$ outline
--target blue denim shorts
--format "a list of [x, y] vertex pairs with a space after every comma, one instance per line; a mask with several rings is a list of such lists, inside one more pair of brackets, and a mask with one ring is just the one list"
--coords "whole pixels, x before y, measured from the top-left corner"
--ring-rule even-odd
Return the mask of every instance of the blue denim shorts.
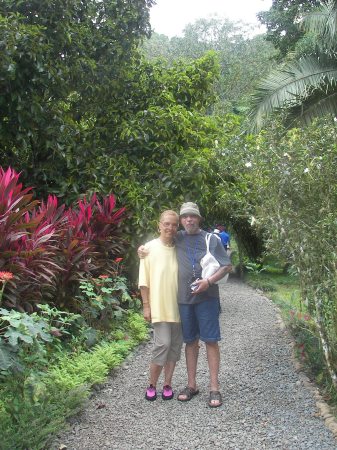
[[184, 343], [190, 343], [199, 339], [205, 342], [217, 342], [221, 340], [219, 321], [220, 306], [220, 302], [218, 298], [209, 298], [209, 299], [196, 304], [179, 304], [179, 308], [182, 326]]

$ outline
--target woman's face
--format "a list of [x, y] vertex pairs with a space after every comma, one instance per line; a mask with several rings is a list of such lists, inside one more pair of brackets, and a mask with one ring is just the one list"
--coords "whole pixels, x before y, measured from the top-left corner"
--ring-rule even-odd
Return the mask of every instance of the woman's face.
[[159, 223], [159, 227], [160, 235], [163, 239], [173, 239], [177, 232], [178, 227], [179, 223], [179, 219], [174, 215], [168, 214], [164, 214], [161, 219]]

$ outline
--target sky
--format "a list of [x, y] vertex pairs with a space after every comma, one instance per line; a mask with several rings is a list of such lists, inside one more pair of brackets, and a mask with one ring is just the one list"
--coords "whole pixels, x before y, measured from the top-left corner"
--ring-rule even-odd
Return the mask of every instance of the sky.
[[184, 28], [188, 23], [192, 23], [201, 18], [208, 18], [217, 16], [219, 18], [226, 18], [233, 21], [239, 21], [259, 25], [256, 15], [259, 11], [268, 10], [271, 6], [273, 0], [156, 0], [156, 5], [152, 6], [150, 13], [151, 15], [151, 26], [155, 32], [166, 35], [170, 37], [177, 36], [181, 36]]

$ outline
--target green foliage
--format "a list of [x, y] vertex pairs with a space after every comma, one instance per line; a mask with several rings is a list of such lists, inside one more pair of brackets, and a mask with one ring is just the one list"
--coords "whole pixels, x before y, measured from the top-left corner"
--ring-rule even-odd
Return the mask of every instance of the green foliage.
[[66, 311], [62, 311], [58, 309], [47, 304], [39, 304], [37, 306], [39, 311], [39, 315], [49, 324], [51, 334], [55, 336], [67, 339], [71, 335], [79, 332], [79, 330], [83, 331], [82, 326], [84, 325], [84, 321], [81, 315], [72, 313]]
[[214, 18], [210, 19], [200, 19], [185, 28], [183, 37], [174, 37], [170, 39], [163, 35], [153, 34], [149, 40], [144, 42], [144, 49], [146, 57], [150, 59], [165, 58], [170, 65], [180, 60], [190, 61], [201, 57], [208, 51], [212, 50], [217, 53], [220, 65], [220, 77], [216, 85], [216, 92], [219, 98], [211, 110], [219, 112], [232, 112], [241, 113], [245, 110], [249, 96], [258, 79], [267, 72], [271, 66], [271, 59], [274, 53], [271, 46], [263, 40], [262, 36], [249, 37], [250, 30], [243, 24]]
[[132, 215], [129, 221], [132, 248], [137, 246], [145, 239], [154, 234], [159, 210], [178, 207], [184, 200], [199, 199], [199, 203], [205, 205], [212, 204], [216, 166], [215, 146], [226, 139], [226, 132], [232, 128], [219, 118], [207, 115], [207, 111], [212, 99], [212, 86], [218, 75], [218, 63], [214, 53], [209, 53], [199, 60], [175, 65], [168, 70], [163, 62], [145, 63], [141, 66], [134, 82], [135, 90], [129, 93], [131, 103], [136, 107], [141, 103], [141, 109], [127, 116], [119, 128], [111, 130], [118, 134], [121, 150], [116, 153], [106, 153], [95, 160], [96, 176], [92, 178], [92, 167], [88, 167], [83, 178], [88, 180], [86, 188], [95, 191], [105, 191], [113, 185]]
[[2, 376], [7, 375], [10, 370], [21, 370], [28, 365], [45, 363], [46, 343], [52, 342], [54, 338], [49, 325], [46, 321], [34, 314], [30, 315], [13, 310], [9, 311], [1, 307], [0, 312], [0, 373]]
[[66, 350], [66, 345], [74, 339], [83, 334], [83, 346], [85, 342], [85, 333], [88, 328], [81, 316], [63, 311], [60, 311], [47, 305], [38, 305], [40, 313], [29, 314], [13, 310], [0, 309], [0, 372], [2, 379], [6, 379], [14, 374], [26, 373], [32, 370], [36, 371], [43, 370], [51, 360], [56, 359], [58, 354]]
[[13, 381], [11, 388], [11, 395], [7, 397], [1, 389], [2, 400], [0, 404], [0, 423], [1, 445], [1, 450], [26, 450], [27, 448], [39, 450], [45, 449], [47, 444], [55, 433], [66, 426], [66, 419], [80, 411], [89, 395], [88, 389], [83, 387], [71, 390], [61, 392], [51, 385], [49, 388], [48, 393], [44, 391], [44, 396], [33, 397], [30, 393], [28, 389], [22, 389], [22, 385], [17, 381]]
[[129, 311], [128, 314], [127, 324], [130, 335], [132, 339], [138, 342], [141, 342], [147, 340], [149, 336], [148, 326], [141, 315], [131, 311]]
[[296, 125], [295, 121], [305, 124], [310, 124], [314, 118], [328, 116], [333, 117], [337, 114], [336, 103], [336, 83], [337, 69], [334, 56], [320, 55], [308, 56], [296, 62], [292, 62], [271, 72], [268, 77], [260, 82], [252, 98], [252, 106], [250, 114], [251, 121], [250, 128], [260, 130], [265, 123], [267, 118], [273, 113], [278, 112], [284, 112], [287, 124]]
[[316, 0], [273, 0], [271, 8], [267, 11], [260, 12], [258, 15], [259, 21], [267, 27], [266, 40], [271, 42], [280, 52], [280, 58], [284, 57], [295, 48], [296, 44], [303, 36], [303, 32], [298, 26], [298, 22], [303, 16], [303, 14], [311, 10], [320, 4], [320, 2]]
[[252, 99], [252, 106], [250, 114], [252, 121], [251, 127], [259, 130], [271, 114], [277, 112], [283, 112], [284, 119], [294, 127], [294, 121], [310, 124], [315, 118], [327, 116], [335, 117], [337, 113], [336, 104], [337, 91], [336, 76], [337, 72], [336, 59], [337, 11], [337, 3], [332, 0], [321, 3], [319, 8], [301, 19], [309, 37], [314, 43], [309, 45], [302, 58], [298, 60], [291, 59], [285, 66], [281, 65], [260, 82]]
[[102, 383], [110, 371], [108, 367], [101, 359], [86, 353], [82, 353], [70, 362], [67, 355], [65, 358], [61, 358], [57, 366], [51, 369], [48, 374], [47, 385], [53, 384], [61, 390], [62, 389], [70, 390], [83, 384], [91, 384]]
[[258, 181], [258, 195], [260, 199], [260, 207], [256, 210], [259, 224], [264, 230], [269, 239], [268, 246], [274, 254], [278, 254], [284, 259], [289, 261], [298, 274], [303, 301], [315, 322], [329, 372], [334, 382], [337, 363], [337, 355], [336, 276], [336, 268], [337, 258], [335, 249], [337, 236], [336, 227], [337, 196], [335, 178], [335, 169], [337, 162], [337, 148], [336, 144], [337, 130], [335, 124], [321, 120], [304, 129], [293, 129], [287, 132], [281, 127], [275, 126], [259, 138], [258, 151], [252, 159], [251, 171]]
[[132, 307], [133, 301], [128, 292], [128, 288], [126, 284], [126, 278], [118, 275], [113, 277], [102, 275], [99, 277], [80, 281], [79, 288], [83, 294], [77, 296], [78, 304], [78, 309], [89, 325], [96, 328], [108, 330], [112, 327], [118, 326], [118, 322], [123, 321], [123, 316], [127, 313], [126, 306]]
[[301, 298], [299, 279], [297, 276], [287, 275], [276, 273], [273, 269], [280, 270], [274, 265], [267, 268], [264, 272], [256, 273], [247, 273], [246, 280], [251, 286], [265, 291], [267, 296], [279, 307], [283, 319], [294, 340], [294, 349], [296, 356], [301, 363], [310, 378], [315, 380], [324, 392], [325, 399], [331, 402], [335, 408], [337, 397], [336, 392], [331, 382], [326, 362], [318, 329], [315, 321], [311, 315], [307, 312], [307, 309]]
[[51, 368], [48, 372], [45, 381], [47, 387], [53, 385], [57, 387], [61, 390], [70, 390], [82, 385], [92, 385], [102, 383], [111, 369], [117, 366], [131, 349], [135, 346], [135, 341], [129, 340], [115, 342], [98, 344], [91, 352], [83, 352], [71, 358], [67, 355], [60, 358], [57, 365]]
[[[51, 192], [64, 195], [73, 200], [81, 190], [78, 176], [73, 176], [73, 172], [91, 163], [92, 158], [110, 143], [109, 136], [105, 138], [107, 130], [113, 127], [120, 113], [121, 105], [126, 105], [124, 95], [128, 91], [129, 73], [137, 67], [137, 45], [143, 37], [149, 34], [149, 7], [153, 4], [153, 0], [138, 0], [126, 2], [111, 0], [78, 2], [78, 0], [46, 2], [35, 0], [29, 3], [6, 0], [1, 2], [0, 39], [1, 44], [0, 51], [1, 95], [0, 108], [0, 164], [11, 166], [24, 171], [23, 176], [36, 186], [39, 194]], [[115, 113], [106, 124], [108, 115], [102, 108], [108, 99]], [[67, 192], [67, 186], [71, 184], [71, 191]]]
[[[42, 54], [44, 65], [43, 74], [47, 79], [45, 89], [39, 92], [28, 77], [26, 82], [32, 90], [24, 106], [27, 109], [34, 94], [39, 107], [32, 123], [26, 121], [18, 128], [17, 110], [13, 109], [9, 124], [2, 125], [15, 134], [9, 138], [3, 153], [3, 162], [10, 162], [37, 186], [37, 194], [51, 192], [64, 199], [69, 204], [81, 194], [97, 192], [106, 193], [113, 191], [118, 193], [118, 200], [127, 206], [129, 217], [125, 233], [132, 236], [130, 244], [134, 247], [151, 234], [160, 209], [177, 206], [186, 200], [197, 199], [204, 205], [213, 204], [212, 196], [214, 190], [213, 175], [216, 171], [215, 143], [224, 141], [226, 130], [221, 119], [209, 115], [214, 99], [214, 85], [219, 79], [219, 61], [213, 52], [191, 62], [179, 62], [168, 68], [166, 63], [143, 61], [137, 53], [136, 46], [140, 38], [148, 32], [148, 8], [152, 2], [148, 0], [124, 3], [120, 6], [113, 0], [79, 3], [75, 0], [68, 3], [66, 8], [60, 0], [52, 7], [36, 2], [29, 4], [17, 4], [8, 0], [2, 5], [5, 18], [11, 23], [10, 11], [20, 12], [20, 24], [25, 27], [37, 27], [42, 39], [50, 47]], [[74, 236], [70, 235], [63, 254], [67, 261], [68, 274], [63, 272], [64, 278], [57, 286], [58, 305], [62, 307], [76, 294], [76, 285], [66, 292], [64, 288], [84, 270], [80, 252], [73, 251]], [[15, 91], [21, 99], [26, 88], [22, 82]], [[49, 72], [55, 66], [53, 85], [49, 86]], [[99, 250], [102, 255], [106, 243], [103, 238]], [[13, 59], [21, 61], [13, 46]], [[90, 206], [82, 204], [87, 215]], [[95, 261], [93, 253], [86, 261]], [[4, 112], [3, 117], [9, 117], [9, 112]], [[58, 20], [64, 14], [65, 20]], [[101, 272], [91, 274], [97, 277]]]
[[0, 317], [2, 322], [9, 322], [3, 335], [12, 346], [16, 347], [21, 340], [27, 344], [32, 344], [36, 340], [40, 339], [45, 342], [49, 342], [53, 339], [50, 333], [49, 324], [35, 314], [30, 315], [13, 310], [9, 311], [2, 308], [0, 310]]
[[[298, 282], [297, 278], [289, 275], [283, 275], [282, 270], [273, 266], [263, 265], [258, 265], [258, 268], [255, 268], [257, 264], [250, 263], [245, 266], [248, 270], [245, 275], [245, 281], [251, 286], [255, 288], [265, 292], [272, 293], [279, 291], [281, 288], [282, 295], [286, 295], [285, 292], [285, 288], [288, 287], [290, 292], [293, 293], [298, 289]], [[249, 270], [251, 266], [252, 270]]]
[[[146, 338], [146, 326], [144, 320], [139, 314], [130, 313], [124, 324], [124, 329], [120, 328], [123, 338], [118, 341], [103, 341], [88, 352], [81, 351], [77, 353], [59, 355], [56, 361], [45, 372], [32, 372], [9, 378], [4, 382], [0, 384], [0, 419], [1, 449], [6, 450], [18, 449], [23, 450], [29, 448], [42, 449], [47, 447], [54, 434], [64, 427], [67, 418], [77, 413], [83, 406], [90, 393], [90, 387], [98, 383], [102, 383], [110, 371], [119, 365], [122, 361], [138, 343], [137, 339]], [[48, 312], [48, 316], [55, 317], [55, 313]], [[132, 338], [127, 338], [128, 333]]]
[[262, 229], [258, 229], [254, 224], [256, 209], [260, 201], [257, 192], [256, 176], [251, 169], [253, 155], [258, 151], [256, 137], [242, 132], [243, 120], [237, 116], [226, 115], [224, 125], [227, 139], [219, 143], [216, 150], [217, 159], [214, 177], [214, 195], [212, 201], [212, 209], [207, 213], [217, 221], [228, 224], [237, 243], [239, 260], [243, 263], [242, 259], [244, 254], [254, 261], [261, 257], [264, 250], [264, 244], [262, 238]]

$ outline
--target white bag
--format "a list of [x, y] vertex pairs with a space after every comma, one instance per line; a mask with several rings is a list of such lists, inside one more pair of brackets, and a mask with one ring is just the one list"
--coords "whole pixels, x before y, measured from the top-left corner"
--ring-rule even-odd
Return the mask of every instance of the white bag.
[[220, 267], [220, 265], [216, 258], [210, 253], [209, 246], [210, 241], [211, 237], [211, 234], [207, 234], [205, 239], [206, 241], [206, 252], [205, 256], [201, 259], [200, 264], [202, 268], [202, 278], [205, 279], [209, 278], [211, 276], [216, 272], [217, 272]]

